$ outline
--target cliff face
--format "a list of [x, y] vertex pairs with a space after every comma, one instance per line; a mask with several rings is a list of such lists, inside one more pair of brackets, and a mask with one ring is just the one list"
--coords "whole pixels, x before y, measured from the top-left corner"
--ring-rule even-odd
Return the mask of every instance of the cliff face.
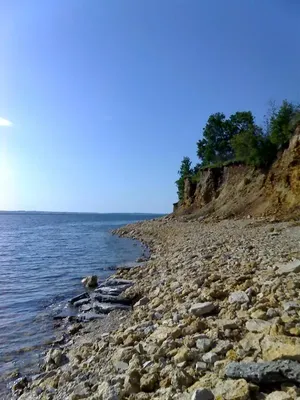
[[177, 213], [191, 213], [195, 212], [200, 215], [212, 215], [224, 218], [237, 215], [251, 215], [288, 214], [295, 212], [300, 209], [300, 126], [291, 140], [288, 148], [279, 157], [269, 170], [265, 171], [264, 170], [243, 165], [233, 165], [224, 167], [208, 169], [203, 171], [198, 182], [193, 184], [188, 178], [185, 182], [184, 198], [182, 202], [174, 204], [174, 211]]

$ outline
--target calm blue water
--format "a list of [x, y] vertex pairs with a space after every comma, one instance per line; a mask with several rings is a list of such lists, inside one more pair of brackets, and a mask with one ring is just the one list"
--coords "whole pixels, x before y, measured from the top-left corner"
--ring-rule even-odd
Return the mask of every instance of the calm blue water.
[[143, 248], [139, 243], [131, 240], [112, 236], [109, 231], [119, 226], [135, 221], [154, 218], [154, 215], [125, 214], [64, 214], [42, 213], [0, 213], [0, 372], [0, 376], [4, 377], [8, 373], [17, 368], [24, 374], [36, 365], [39, 355], [38, 351], [32, 351], [32, 348], [40, 349], [43, 344], [54, 338], [56, 333], [52, 316], [65, 304], [67, 299], [83, 291], [80, 280], [85, 276], [95, 274], [104, 279], [113, 272], [112, 267], [135, 260], [142, 254]]

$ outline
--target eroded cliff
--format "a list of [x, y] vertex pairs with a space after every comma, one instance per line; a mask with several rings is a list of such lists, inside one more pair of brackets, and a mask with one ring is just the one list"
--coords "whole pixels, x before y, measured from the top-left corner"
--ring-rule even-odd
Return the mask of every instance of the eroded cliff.
[[298, 127], [287, 149], [280, 154], [272, 166], [266, 170], [238, 164], [216, 168], [209, 168], [202, 171], [198, 183], [193, 183], [187, 178], [185, 182], [184, 199], [180, 202], [174, 204], [174, 210], [177, 214], [186, 213], [196, 213], [200, 215], [211, 215], [224, 218], [240, 215], [252, 215], [256, 216], [273, 214], [280, 215], [292, 215], [300, 211], [300, 127]]

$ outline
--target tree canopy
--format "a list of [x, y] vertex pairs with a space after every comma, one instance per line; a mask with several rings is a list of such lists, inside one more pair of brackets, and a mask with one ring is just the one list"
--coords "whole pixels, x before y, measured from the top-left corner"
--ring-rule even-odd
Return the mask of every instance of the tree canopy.
[[278, 152], [282, 150], [287, 146], [296, 126], [300, 124], [300, 105], [284, 100], [278, 108], [273, 102], [267, 112], [263, 128], [257, 125], [254, 117], [251, 111], [238, 111], [227, 118], [224, 113], [218, 112], [210, 115], [204, 128], [202, 138], [197, 143], [197, 155], [200, 161], [193, 169], [190, 157], [184, 157], [178, 172], [179, 178], [176, 182], [179, 200], [183, 200], [184, 184], [184, 180], [188, 177], [196, 180], [200, 170], [207, 167], [220, 166], [232, 162], [241, 162], [245, 164], [260, 167], [268, 167], [274, 160]]

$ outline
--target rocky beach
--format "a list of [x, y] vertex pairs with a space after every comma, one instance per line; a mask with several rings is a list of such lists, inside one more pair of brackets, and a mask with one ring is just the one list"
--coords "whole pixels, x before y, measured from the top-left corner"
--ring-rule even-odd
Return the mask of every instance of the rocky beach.
[[252, 399], [285, 400], [300, 398], [300, 225], [297, 221], [282, 222], [264, 219], [209, 221], [170, 216], [157, 220], [141, 222], [123, 227], [114, 232], [120, 236], [139, 239], [151, 248], [151, 257], [143, 266], [118, 270], [113, 278], [133, 283], [118, 296], [132, 301], [132, 310], [114, 310], [105, 318], [83, 324], [74, 323], [69, 329], [71, 339], [65, 344], [55, 344], [45, 357], [44, 372], [32, 379], [21, 378], [13, 385], [13, 396], [22, 400], [38, 399], [71, 400], [84, 399], [99, 400], [136, 399], [180, 399], [207, 400], [211, 399], [242, 400]]

